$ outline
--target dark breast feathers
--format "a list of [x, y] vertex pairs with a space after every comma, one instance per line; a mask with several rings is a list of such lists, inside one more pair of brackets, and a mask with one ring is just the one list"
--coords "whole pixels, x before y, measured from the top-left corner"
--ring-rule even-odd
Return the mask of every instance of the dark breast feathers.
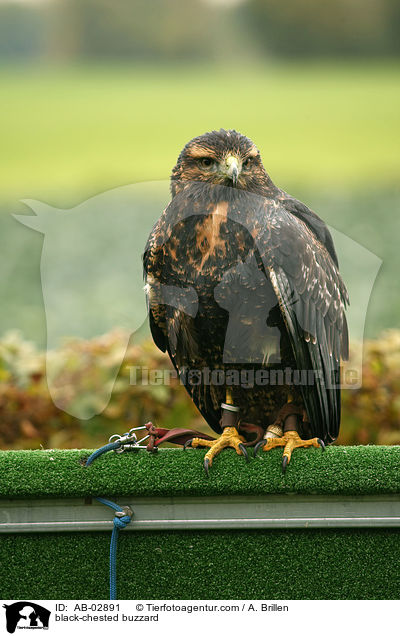
[[346, 289], [339, 274], [332, 239], [328, 230], [321, 220], [304, 205], [280, 191], [274, 198], [263, 198], [231, 187], [186, 184], [173, 199], [151, 232], [144, 254], [144, 268], [151, 331], [156, 345], [163, 351], [167, 351], [189, 394], [210, 426], [219, 433], [220, 404], [224, 401], [227, 385], [231, 389], [243, 420], [267, 427], [281, 407], [290, 399], [304, 406], [309, 420], [303, 436], [318, 436], [328, 443], [337, 437], [340, 420], [340, 357], [347, 358], [348, 340], [344, 309], [348, 301]]

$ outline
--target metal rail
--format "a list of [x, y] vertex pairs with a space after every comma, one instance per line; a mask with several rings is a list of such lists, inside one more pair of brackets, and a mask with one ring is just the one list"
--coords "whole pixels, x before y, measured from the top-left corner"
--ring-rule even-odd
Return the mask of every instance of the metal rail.
[[[134, 512], [133, 520], [125, 531], [152, 530], [247, 529], [377, 527], [400, 527], [400, 495], [371, 496], [270, 495], [266, 496], [197, 497], [145, 498], [125, 497], [116, 501], [121, 505], [128, 505]], [[112, 529], [113, 517], [101, 504], [90, 498], [72, 499], [0, 500], [0, 533], [62, 532], [81, 531], [107, 531]]]

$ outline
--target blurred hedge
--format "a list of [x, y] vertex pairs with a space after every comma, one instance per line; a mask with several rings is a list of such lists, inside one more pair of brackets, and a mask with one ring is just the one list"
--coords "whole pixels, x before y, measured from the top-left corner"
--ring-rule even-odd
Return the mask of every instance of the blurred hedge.
[[[45, 374], [45, 353], [36, 350], [32, 343], [25, 342], [17, 331], [6, 334], [0, 342], [0, 448], [77, 447], [95, 447], [103, 444], [113, 432], [121, 434], [130, 428], [151, 420], [159, 426], [172, 427], [176, 426], [191, 427], [210, 432], [177, 379], [169, 372], [172, 368], [167, 356], [158, 351], [152, 342], [146, 341], [139, 344], [130, 343], [124, 356], [126, 334], [116, 331], [91, 341], [75, 340], [68, 341], [58, 350], [50, 353], [53, 363], [59, 361], [60, 375], [57, 384], [57, 404], [63, 403], [63, 395], [68, 405], [82, 403], [89, 390], [92, 400], [96, 398], [95, 387], [104, 386], [117, 374], [110, 402], [101, 415], [85, 420], [80, 420], [57, 408], [50, 397]], [[400, 331], [391, 330], [383, 333], [379, 339], [364, 342], [363, 379], [361, 388], [343, 391], [343, 416], [338, 444], [400, 444]], [[164, 371], [170, 384], [151, 385], [140, 382], [140, 371], [136, 383], [132, 385], [133, 367], [147, 368], [146, 374], [158, 370]]]

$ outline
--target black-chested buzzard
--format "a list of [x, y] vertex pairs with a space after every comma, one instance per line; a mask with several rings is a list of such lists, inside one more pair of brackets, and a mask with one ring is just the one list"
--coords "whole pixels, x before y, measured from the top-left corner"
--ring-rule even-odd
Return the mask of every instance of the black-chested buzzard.
[[338, 270], [338, 262], [331, 235], [323, 221], [305, 205], [274, 185], [263, 166], [259, 151], [251, 140], [233, 130], [219, 130], [194, 138], [183, 148], [171, 177], [172, 200], [152, 230], [145, 249], [144, 266], [151, 332], [157, 346], [168, 353], [191, 398], [212, 429], [221, 436], [215, 441], [192, 438], [190, 446], [209, 446], [205, 459], [206, 471], [222, 448], [230, 446], [247, 456], [246, 446], [261, 438], [256, 447], [268, 450], [283, 445], [283, 471], [295, 447], [324, 445], [337, 439], [340, 421], [340, 359], [348, 356], [348, 334], [344, 311], [349, 298]]

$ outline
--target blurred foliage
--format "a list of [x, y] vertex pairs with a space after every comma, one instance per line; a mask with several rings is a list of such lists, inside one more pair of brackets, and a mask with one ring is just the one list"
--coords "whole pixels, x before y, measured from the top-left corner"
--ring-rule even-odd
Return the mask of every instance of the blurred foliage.
[[[0, 447], [5, 448], [70, 447], [94, 447], [103, 445], [112, 433], [122, 434], [130, 428], [151, 421], [161, 427], [189, 427], [211, 432], [172, 372], [168, 357], [160, 352], [150, 340], [139, 344], [129, 344], [117, 377], [110, 402], [102, 414], [89, 420], [79, 420], [56, 408], [49, 395], [45, 373], [45, 354], [36, 350], [31, 343], [24, 341], [17, 332], [10, 332], [0, 342]], [[400, 444], [400, 331], [391, 330], [383, 333], [381, 339], [365, 341], [364, 350], [362, 388], [343, 391], [343, 413], [339, 444]], [[68, 340], [63, 347], [48, 354], [59, 359], [63, 375], [59, 383], [59, 398], [64, 394], [69, 403], [81, 400], [85, 392], [85, 375], [97, 376], [99, 382], [107, 382], [120, 362], [125, 334], [116, 331], [90, 341]], [[153, 386], [145, 380], [155, 372], [161, 383]], [[352, 353], [358, 355], [357, 346]]]
[[9, 2], [3, 0], [0, 6], [0, 55], [9, 59], [122, 59], [179, 61], [183, 59], [210, 61], [251, 54], [266, 57], [308, 57], [316, 55], [341, 56], [397, 56], [400, 51], [398, 36], [400, 21], [400, 8], [397, 0], [334, 0], [328, 3], [317, 0], [253, 0], [244, 1], [226, 0], [151, 0], [48, 0], [44, 2]]
[[[80, 420], [57, 408], [52, 401], [46, 381], [46, 362], [44, 353], [36, 350], [32, 344], [23, 340], [19, 332], [14, 331], [6, 334], [0, 342], [0, 446], [4, 448], [35, 448], [39, 446], [65, 448], [102, 446], [111, 434], [117, 433], [121, 434], [132, 427], [142, 425], [151, 419], [157, 426], [186, 427], [200, 423], [200, 417], [177, 379], [170, 376], [171, 365], [167, 356], [162, 354], [149, 340], [139, 345], [129, 344], [124, 356], [125, 335], [119, 330], [90, 341], [68, 339], [60, 350], [48, 352], [53, 362], [59, 360], [60, 376], [56, 382], [58, 404], [65, 402], [73, 410], [85, 411], [83, 400], [87, 399], [87, 384], [91, 387], [110, 381], [123, 358], [109, 404], [102, 414], [89, 420]], [[131, 383], [132, 366], [147, 369], [146, 373], [164, 369], [171, 386], [160, 384], [156, 386], [142, 383], [139, 371], [136, 384]], [[91, 404], [96, 401], [96, 392], [92, 391]]]
[[[342, 391], [342, 422], [339, 440], [340, 444], [366, 444], [370, 443], [387, 445], [400, 444], [400, 330], [391, 329], [384, 332], [379, 339], [368, 340], [364, 343], [362, 385], [359, 389]], [[358, 357], [361, 345], [354, 346], [347, 366], [351, 368], [353, 358]]]
[[263, 51], [286, 57], [299, 57], [325, 56], [336, 57], [398, 55], [400, 51], [399, 41], [400, 21], [400, 6], [397, 0], [334, 0], [330, 2], [321, 2], [321, 0], [291, 0], [284, 2], [280, 0], [251, 0], [244, 6], [244, 13], [250, 22], [257, 37], [263, 44]]

